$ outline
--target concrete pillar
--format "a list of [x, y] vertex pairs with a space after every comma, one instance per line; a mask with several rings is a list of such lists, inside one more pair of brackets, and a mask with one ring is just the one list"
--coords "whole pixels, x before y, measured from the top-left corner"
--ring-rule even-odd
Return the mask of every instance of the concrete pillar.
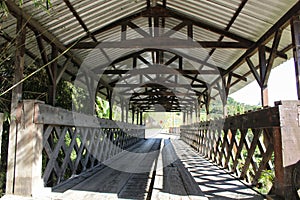
[[[16, 161], [15, 148], [17, 144], [16, 141], [17, 141], [18, 125], [19, 122], [16, 120], [20, 118], [18, 111], [19, 110], [19, 103], [22, 99], [22, 83], [12, 89], [11, 108], [11, 118], [10, 129], [9, 140], [8, 151], [7, 170], [6, 193], [9, 194], [14, 194], [14, 173], [15, 175], [14, 166], [16, 165]], [[23, 79], [24, 66], [25, 60], [25, 43], [26, 35], [25, 20], [21, 17], [17, 17], [17, 21], [16, 32], [17, 33], [15, 45], [16, 46], [15, 57], [15, 66], [14, 79], [13, 84], [16, 84]]]
[[42, 160], [43, 138], [43, 124], [34, 124], [35, 114], [35, 106], [38, 101], [30, 100], [26, 100], [19, 103], [17, 111], [16, 125], [11, 130], [15, 135], [15, 143], [10, 142], [10, 145], [15, 144], [10, 147], [10, 151], [13, 149], [14, 152], [10, 152], [9, 151], [9, 155], [14, 155], [14, 157], [8, 157], [9, 162], [14, 164], [8, 165], [7, 173], [10, 175], [7, 178], [6, 186], [7, 194], [11, 194], [25, 196], [39, 196], [43, 188], [42, 171]]
[[295, 180], [295, 167], [300, 167], [300, 136], [299, 138], [300, 130], [300, 101], [283, 101], [278, 104], [279, 110], [280, 124], [280, 128], [274, 128], [273, 132], [274, 136], [275, 167], [275, 193], [285, 199], [294, 200], [298, 199], [298, 195], [295, 188], [296, 180], [299, 185], [299, 179]]

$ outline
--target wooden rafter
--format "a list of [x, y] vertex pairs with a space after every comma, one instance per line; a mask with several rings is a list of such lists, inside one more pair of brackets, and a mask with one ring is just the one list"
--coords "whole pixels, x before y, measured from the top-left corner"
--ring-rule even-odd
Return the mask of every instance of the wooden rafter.
[[280, 29], [284, 29], [285, 27], [289, 25], [289, 21], [295, 13], [299, 11], [300, 9], [300, 2], [298, 2], [282, 17], [267, 31], [263, 34], [260, 39], [256, 42], [238, 59], [229, 67], [224, 75], [226, 75], [230, 72], [232, 72], [237, 68], [243, 64], [246, 60], [246, 58], [250, 57], [255, 54], [258, 50], [258, 48], [259, 46], [267, 44], [271, 39], [274, 35], [274, 33]]
[[81, 59], [74, 54], [70, 51], [68, 51], [66, 46], [62, 43], [51, 33], [46, 29], [37, 21], [30, 15], [17, 6], [12, 0], [7, 0], [6, 3], [8, 10], [15, 16], [23, 16], [27, 23], [26, 25], [32, 30], [35, 32], [36, 31], [40, 33], [44, 40], [45, 40], [50, 44], [51, 44], [55, 45], [60, 53], [65, 52], [65, 56], [70, 57], [75, 64], [79, 66], [80, 66], [82, 62]]
[[89, 31], [86, 25], [81, 18], [75, 9], [69, 1], [70, 0], [63, 0], [67, 6], [73, 14], [79, 23], [85, 31], [89, 37], [90, 37], [95, 41], [93, 42], [97, 42], [97, 40], [93, 34]]

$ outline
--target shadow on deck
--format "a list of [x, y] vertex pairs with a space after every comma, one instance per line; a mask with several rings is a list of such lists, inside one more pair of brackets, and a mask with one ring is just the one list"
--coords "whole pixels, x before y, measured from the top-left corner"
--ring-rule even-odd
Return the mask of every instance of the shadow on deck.
[[[154, 199], [253, 199], [264, 199], [264, 197], [258, 194], [224, 171], [203, 158], [190, 147], [182, 141], [178, 139], [166, 139], [153, 138], [143, 140], [126, 151], [105, 162], [105, 165], [101, 165], [88, 172], [54, 188], [53, 193], [55, 199]], [[166, 138], [166, 136], [161, 137]]]
[[[58, 200], [71, 199], [144, 199], [157, 199], [161, 200], [168, 199], [232, 199], [264, 199], [264, 197], [258, 194], [224, 171], [203, 158], [184, 142], [178, 139], [169, 139], [169, 136], [161, 134], [154, 138], [142, 140], [127, 150], [115, 156], [111, 159], [89, 171], [79, 176], [73, 178], [53, 188], [50, 196], [39, 198], [42, 199], [54, 199]], [[8, 197], [3, 199], [9, 199]]]
[[264, 197], [252, 189], [248, 187], [239, 180], [229, 174], [224, 170], [213, 164], [199, 155], [194, 149], [190, 148], [187, 144], [180, 140], [173, 140], [172, 143], [174, 145], [176, 153], [177, 154], [187, 170], [191, 173], [192, 176], [195, 180], [206, 197], [210, 199], [264, 199]]

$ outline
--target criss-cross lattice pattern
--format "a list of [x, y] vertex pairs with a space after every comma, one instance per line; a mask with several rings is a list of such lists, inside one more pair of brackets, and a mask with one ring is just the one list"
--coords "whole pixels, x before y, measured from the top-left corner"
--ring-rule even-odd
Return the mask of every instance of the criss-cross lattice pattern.
[[102, 162], [108, 159], [137, 142], [141, 137], [144, 131], [143, 129], [117, 128], [93, 128], [69, 126], [45, 125], [43, 141], [44, 150], [43, 157], [43, 177], [45, 185], [52, 186], [57, 184], [73, 176], [92, 168]]
[[[236, 116], [223, 119], [213, 120], [206, 122], [195, 123], [190, 125], [185, 125], [180, 127], [181, 133], [181, 139], [197, 150], [200, 154], [209, 159], [241, 179], [254, 186], [258, 184], [258, 181], [261, 176], [263, 171], [273, 169], [274, 165], [274, 131], [279, 131], [279, 126], [276, 125], [277, 119], [273, 121], [263, 115], [259, 116], [259, 112], [266, 115], [265, 111], [257, 111], [254, 113], [248, 113], [238, 117], [245, 119], [240, 121], [236, 120]], [[274, 110], [269, 110], [268, 113], [276, 116], [276, 110], [272, 108]], [[264, 124], [255, 120], [261, 120], [265, 121]], [[265, 119], [269, 120], [269, 126], [265, 125], [268, 123]], [[256, 118], [260, 116], [261, 119]]]

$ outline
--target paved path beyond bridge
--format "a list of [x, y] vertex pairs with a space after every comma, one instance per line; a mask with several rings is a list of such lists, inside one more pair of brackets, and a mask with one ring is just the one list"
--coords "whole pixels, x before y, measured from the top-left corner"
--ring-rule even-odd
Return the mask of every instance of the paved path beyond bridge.
[[[175, 136], [163, 134], [158, 134], [153, 138], [149, 138], [141, 141], [126, 151], [121, 153], [92, 170], [74, 178], [54, 188], [52, 192], [36, 199], [74, 200], [83, 199], [143, 199], [148, 200], [152, 199], [163, 200], [178, 200], [219, 199], [265, 199], [260, 195], [224, 171], [203, 158], [199, 154], [186, 144]], [[6, 196], [1, 199], [7, 200], [14, 199], [20, 199], [20, 197]], [[23, 198], [30, 200], [35, 198]]]

